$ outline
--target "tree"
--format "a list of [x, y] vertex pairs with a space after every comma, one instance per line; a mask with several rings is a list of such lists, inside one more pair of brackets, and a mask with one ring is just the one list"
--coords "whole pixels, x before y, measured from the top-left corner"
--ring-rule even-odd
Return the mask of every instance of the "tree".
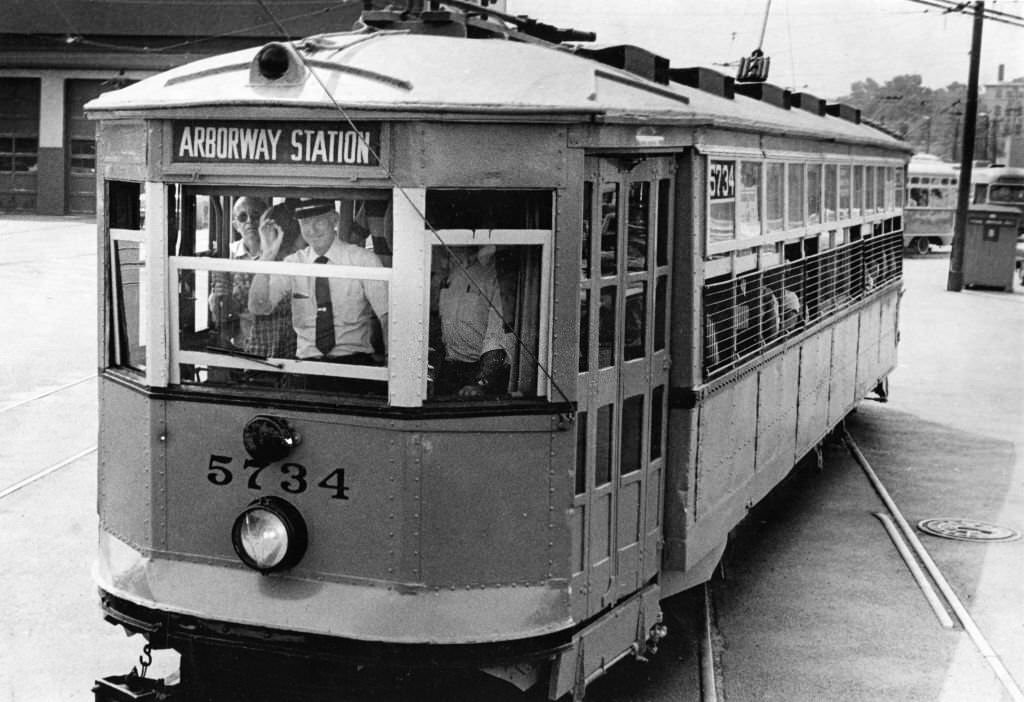
[[944, 88], [932, 89], [924, 86], [920, 75], [908, 74], [894, 77], [882, 85], [870, 78], [852, 84], [850, 94], [838, 100], [860, 109], [864, 118], [881, 126], [911, 143], [916, 151], [928, 152], [948, 160], [956, 160], [959, 155], [958, 139], [962, 131], [962, 115], [966, 97], [966, 85], [953, 83]]

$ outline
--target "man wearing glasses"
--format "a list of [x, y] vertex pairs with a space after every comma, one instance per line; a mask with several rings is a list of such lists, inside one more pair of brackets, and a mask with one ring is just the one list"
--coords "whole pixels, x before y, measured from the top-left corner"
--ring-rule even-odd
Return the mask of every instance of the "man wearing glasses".
[[[226, 346], [242, 347], [252, 330], [253, 316], [247, 309], [248, 289], [251, 279], [250, 275], [218, 272], [212, 276], [209, 304], [212, 321], [218, 326], [222, 343]], [[230, 258], [236, 260], [254, 260], [260, 258], [260, 245], [259, 226], [261, 217], [269, 205], [262, 199], [251, 197], [239, 197], [232, 209], [232, 227], [239, 237], [229, 245]]]

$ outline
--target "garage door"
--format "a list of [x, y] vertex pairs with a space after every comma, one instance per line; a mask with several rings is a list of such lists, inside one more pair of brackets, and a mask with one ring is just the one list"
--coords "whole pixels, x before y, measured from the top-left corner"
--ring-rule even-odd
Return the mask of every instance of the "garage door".
[[31, 78], [0, 78], [0, 211], [8, 212], [21, 211], [35, 211], [36, 204], [39, 138], [40, 80]]

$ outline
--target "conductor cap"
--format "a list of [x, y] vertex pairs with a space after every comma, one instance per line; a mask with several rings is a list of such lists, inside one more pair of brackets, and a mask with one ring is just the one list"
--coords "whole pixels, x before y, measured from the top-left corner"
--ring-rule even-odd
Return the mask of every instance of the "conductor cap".
[[328, 200], [310, 200], [298, 203], [295, 207], [294, 212], [294, 217], [299, 220], [318, 216], [332, 212], [336, 212], [335, 206], [333, 202]]

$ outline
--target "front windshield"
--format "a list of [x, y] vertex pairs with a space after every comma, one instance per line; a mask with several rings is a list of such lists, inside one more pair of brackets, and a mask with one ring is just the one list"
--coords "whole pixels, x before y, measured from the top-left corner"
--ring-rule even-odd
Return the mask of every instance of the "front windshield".
[[[258, 188], [149, 183], [149, 198], [141, 196], [138, 184], [110, 189], [110, 309], [111, 367], [143, 375], [148, 385], [281, 394], [326, 393], [408, 407], [434, 401], [488, 402], [542, 398], [546, 395], [553, 199], [550, 192], [535, 190], [417, 190], [397, 199], [391, 189]], [[127, 224], [112, 216], [123, 199], [138, 214], [148, 200], [151, 227], [142, 227], [139, 215]]]
[[1024, 204], [1024, 185], [992, 185], [990, 188], [990, 201], [994, 203], [1006, 203], [1016, 205]]
[[386, 335], [391, 257], [390, 193], [282, 193], [252, 190], [231, 193], [178, 186], [172, 195], [175, 225], [170, 241], [172, 269], [177, 271], [177, 348], [179, 381], [183, 384], [256, 386], [383, 396], [386, 392]]

